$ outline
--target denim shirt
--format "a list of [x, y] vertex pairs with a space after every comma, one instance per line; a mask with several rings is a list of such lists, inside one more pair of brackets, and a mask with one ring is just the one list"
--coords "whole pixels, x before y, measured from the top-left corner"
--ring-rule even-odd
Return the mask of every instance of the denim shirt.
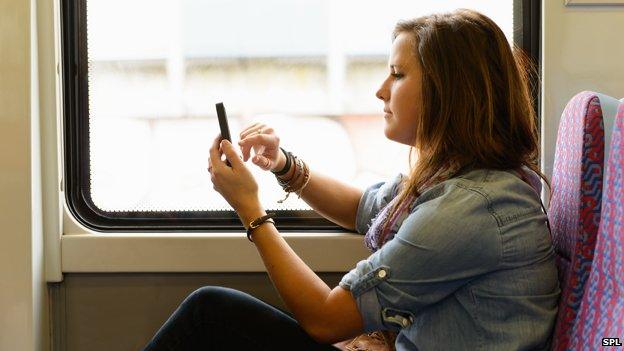
[[[548, 350], [557, 311], [559, 288], [552, 243], [537, 191], [512, 172], [477, 169], [428, 188], [418, 197], [392, 239], [344, 276], [338, 285], [352, 292], [363, 319], [364, 331], [389, 330], [397, 332], [396, 350]], [[356, 232], [365, 234], [376, 214], [396, 195], [400, 174], [393, 181], [378, 183], [366, 189], [359, 203], [356, 220]]]

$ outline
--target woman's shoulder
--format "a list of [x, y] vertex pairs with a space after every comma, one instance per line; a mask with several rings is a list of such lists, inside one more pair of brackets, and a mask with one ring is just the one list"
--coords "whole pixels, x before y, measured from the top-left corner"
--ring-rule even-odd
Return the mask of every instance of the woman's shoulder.
[[478, 184], [465, 183], [458, 179], [453, 178], [427, 188], [414, 202], [396, 235], [401, 242], [409, 243], [410, 247], [425, 248], [430, 251], [459, 256], [470, 256], [474, 254], [487, 255], [492, 260], [484, 260], [493, 264], [499, 261], [500, 246], [499, 229], [495, 218], [490, 211], [487, 197], [480, 192], [472, 189], [478, 189]]
[[[436, 208], [438, 213], [447, 209], [452, 210], [461, 215], [480, 214], [493, 216], [501, 227], [511, 219], [542, 210], [539, 192], [539, 177], [532, 171], [527, 168], [523, 170], [528, 182], [524, 181], [521, 173], [511, 170], [475, 169], [453, 178], [447, 180], [428, 189], [417, 199], [414, 207], [430, 202]], [[446, 216], [445, 212], [439, 215]]]
[[[478, 169], [472, 170], [438, 184], [426, 190], [423, 194], [432, 190], [436, 193], [440, 194], [444, 193], [463, 192], [467, 191], [479, 194], [487, 199], [491, 199], [501, 197], [525, 197], [534, 200], [539, 200], [539, 194], [541, 190], [539, 178], [533, 171], [527, 168], [523, 168], [521, 172], [512, 170]], [[526, 180], [523, 180], [523, 174]]]
[[500, 244], [499, 236], [507, 231], [504, 226], [533, 214], [536, 220], [541, 220], [538, 212], [541, 208], [538, 196], [534, 189], [513, 173], [505, 171], [478, 169], [450, 179], [428, 188], [416, 199], [402, 225], [402, 230], [398, 235], [408, 241], [415, 243], [430, 243], [434, 239], [443, 247], [449, 242], [478, 243], [483, 247], [489, 247], [494, 251]]

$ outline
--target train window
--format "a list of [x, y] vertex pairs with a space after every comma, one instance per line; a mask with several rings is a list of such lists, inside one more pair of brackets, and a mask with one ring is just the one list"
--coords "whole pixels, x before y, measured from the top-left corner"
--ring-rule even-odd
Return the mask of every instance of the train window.
[[[526, 50], [534, 58], [538, 57], [539, 0], [478, 0], [421, 2], [408, 0], [371, 1], [353, 0], [212, 0], [62, 0], [65, 160], [65, 183], [68, 208], [81, 223], [95, 231], [217, 231], [241, 229], [238, 217], [212, 186], [207, 169], [208, 147], [219, 132], [214, 103], [225, 102], [234, 141], [242, 129], [257, 121], [270, 125], [280, 137], [283, 147], [304, 159], [315, 170], [362, 187], [407, 171], [409, 149], [386, 140], [383, 133], [382, 104], [373, 96], [386, 71], [392, 29], [397, 20], [461, 7], [479, 10], [497, 22], [510, 40]], [[282, 205], [276, 202], [285, 195], [272, 175], [247, 162], [258, 183], [264, 209], [277, 212], [279, 230], [338, 230], [337, 226], [312, 211], [303, 200], [291, 195]]]

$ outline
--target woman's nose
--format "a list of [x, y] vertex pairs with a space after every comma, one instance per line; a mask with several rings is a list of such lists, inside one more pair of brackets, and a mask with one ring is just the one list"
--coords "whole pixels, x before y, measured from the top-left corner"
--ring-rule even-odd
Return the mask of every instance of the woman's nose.
[[389, 100], [390, 99], [389, 78], [391, 77], [387, 77], [382, 83], [375, 95], [377, 98], [385, 102]]
[[377, 91], [375, 95], [377, 98], [383, 101], [386, 101], [388, 96], [388, 95], [384, 88], [385, 84], [382, 84], [382, 85]]

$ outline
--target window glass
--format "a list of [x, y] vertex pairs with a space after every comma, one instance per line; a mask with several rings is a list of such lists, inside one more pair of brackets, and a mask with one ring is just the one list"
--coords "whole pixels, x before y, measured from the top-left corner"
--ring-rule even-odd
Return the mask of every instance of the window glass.
[[[481, 11], [498, 23], [511, 42], [513, 37], [513, 1], [472, 0], [427, 2], [407, 0], [367, 1], [359, 0], [179, 0], [87, 0], [90, 170], [92, 200], [103, 211], [229, 210], [229, 205], [212, 187], [207, 169], [208, 148], [219, 131], [214, 104], [224, 102], [235, 144], [242, 129], [255, 122], [267, 123], [281, 137], [283, 147], [304, 159], [312, 169], [363, 188], [371, 184], [408, 170], [409, 147], [387, 140], [384, 135], [383, 104], [374, 95], [385, 75], [392, 30], [398, 20], [464, 7]], [[270, 172], [260, 171], [248, 161], [249, 166], [259, 184], [261, 200], [266, 209], [310, 209], [303, 201], [292, 195], [282, 205], [276, 202], [285, 195]]]

